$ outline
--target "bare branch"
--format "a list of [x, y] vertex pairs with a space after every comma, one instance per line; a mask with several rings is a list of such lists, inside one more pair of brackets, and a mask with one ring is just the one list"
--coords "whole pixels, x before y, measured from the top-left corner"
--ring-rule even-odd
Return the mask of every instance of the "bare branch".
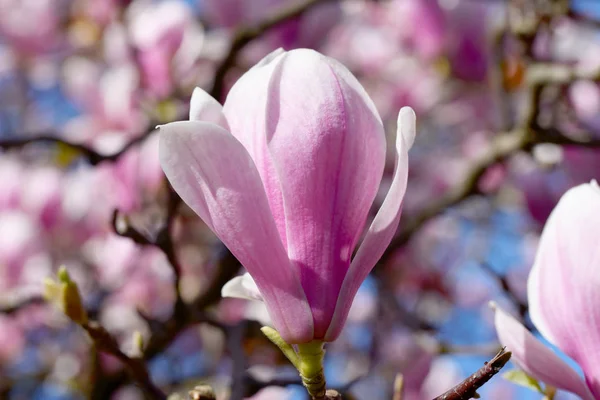
[[8, 315], [13, 314], [31, 305], [40, 304], [46, 303], [42, 296], [37, 295], [33, 295], [25, 298], [14, 299], [4, 302], [0, 303], [0, 313]]
[[98, 152], [90, 147], [82, 144], [76, 143], [60, 138], [58, 134], [52, 133], [41, 135], [34, 137], [29, 137], [14, 139], [6, 139], [0, 140], [0, 148], [7, 150], [14, 149], [19, 149], [31, 144], [46, 143], [62, 145], [74, 150], [89, 161], [90, 164], [94, 166], [105, 161], [116, 161], [124, 154], [128, 152], [132, 148], [144, 141], [154, 131], [153, 127], [139, 136], [133, 139], [117, 152], [107, 155]]
[[325, 3], [332, 0], [307, 0], [303, 2], [292, 6], [281, 11], [260, 23], [252, 27], [241, 27], [236, 32], [228, 53], [216, 69], [215, 75], [210, 93], [217, 100], [221, 98], [225, 79], [227, 73], [235, 64], [238, 54], [251, 42], [278, 25], [289, 20], [300, 16], [316, 5]]
[[569, 137], [556, 128], [542, 128], [536, 123], [539, 112], [541, 92], [548, 81], [540, 78], [529, 90], [530, 106], [524, 114], [519, 127], [506, 133], [501, 134], [495, 138], [488, 151], [475, 160], [463, 179], [454, 187], [449, 190], [442, 196], [423, 208], [416, 216], [401, 224], [403, 228], [393, 240], [382, 257], [381, 262], [385, 262], [397, 248], [401, 247], [409, 241], [413, 234], [422, 228], [426, 223], [444, 212], [448, 209], [459, 204], [472, 196], [480, 193], [478, 185], [481, 178], [490, 168], [506, 160], [521, 151], [529, 151], [534, 145], [548, 143], [562, 145], [576, 146], [586, 148], [600, 148], [600, 139], [594, 139], [592, 134], [587, 132], [580, 132], [575, 136], [590, 138], [586, 140]]
[[[524, 318], [528, 310], [528, 305], [519, 299], [519, 298], [513, 291], [506, 277], [501, 275], [494, 270], [490, 265], [485, 262], [480, 263], [480, 264], [484, 270], [490, 274], [498, 283], [503, 291], [512, 301], [516, 305], [518, 309], [519, 315]], [[529, 325], [528, 328], [532, 328]]]
[[503, 348], [498, 354], [477, 371], [473, 374], [457, 385], [440, 396], [436, 397], [434, 400], [466, 400], [479, 397], [476, 392], [481, 387], [491, 379], [494, 375], [498, 373], [511, 358], [511, 352], [507, 352]]
[[384, 262], [392, 255], [393, 251], [408, 242], [412, 235], [420, 229], [423, 225], [449, 208], [462, 202], [471, 196], [479, 193], [478, 185], [481, 178], [489, 168], [503, 161], [512, 156], [520, 150], [524, 150], [531, 145], [531, 138], [528, 130], [522, 129], [517, 130], [500, 135], [483, 155], [473, 163], [465, 177], [453, 188], [446, 192], [443, 196], [429, 204], [414, 217], [402, 223], [403, 228], [398, 235], [392, 241], [390, 245], [384, 254], [381, 261]]
[[590, 70], [579, 68], [575, 66], [553, 63], [533, 63], [527, 67], [525, 81], [531, 86], [537, 85], [564, 84], [568, 84], [578, 80], [600, 80], [600, 70]]
[[127, 370], [137, 384], [143, 389], [146, 394], [147, 398], [155, 400], [167, 400], [166, 394], [152, 382], [144, 360], [138, 358], [130, 357], [122, 352], [117, 341], [106, 329], [96, 322], [90, 322], [81, 325], [90, 336], [98, 350], [105, 352], [112, 355], [121, 361], [125, 366]]

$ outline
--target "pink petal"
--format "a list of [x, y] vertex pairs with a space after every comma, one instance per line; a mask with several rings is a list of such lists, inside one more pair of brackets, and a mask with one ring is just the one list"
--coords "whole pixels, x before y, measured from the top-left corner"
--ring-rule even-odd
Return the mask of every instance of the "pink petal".
[[267, 123], [266, 118], [268, 106], [268, 90], [275, 68], [287, 55], [278, 49], [267, 56], [242, 76], [235, 84], [230, 91], [222, 110], [226, 116], [231, 132], [246, 148], [254, 162], [262, 179], [272, 213], [284, 246], [287, 247], [285, 216], [281, 191], [279, 180], [266, 144]]
[[326, 341], [333, 341], [340, 333], [345, 322], [353, 300], [361, 284], [388, 246], [397, 229], [401, 213], [402, 201], [406, 190], [408, 174], [408, 151], [413, 144], [416, 132], [416, 117], [413, 110], [407, 106], [400, 110], [398, 121], [398, 128], [396, 140], [396, 163], [392, 183], [385, 199], [381, 207], [373, 221], [359, 249], [352, 262], [342, 285], [333, 318], [326, 335]]
[[600, 221], [600, 190], [595, 182], [578, 186], [565, 193], [551, 214], [542, 233], [536, 259], [528, 283], [528, 290], [531, 319], [545, 337], [572, 358], [582, 367], [588, 383], [595, 396], [600, 398]]
[[498, 336], [502, 345], [506, 346], [508, 351], [512, 351], [512, 361], [531, 376], [551, 386], [577, 394], [585, 400], [593, 400], [594, 398], [582, 378], [566, 363], [552, 351], [531, 334], [521, 323], [499, 308], [494, 306], [495, 312], [495, 324]]
[[218, 125], [229, 131], [229, 127], [222, 108], [221, 104], [209, 94], [200, 88], [196, 87], [193, 92], [190, 103], [190, 108], [189, 119], [199, 121], [210, 122]]
[[242, 145], [226, 131], [217, 125], [194, 121], [170, 123], [160, 128], [160, 158], [163, 169], [172, 185], [185, 202], [193, 209], [224, 243], [252, 275], [264, 299], [276, 329], [288, 343], [298, 343], [311, 340], [313, 336], [312, 317], [297, 277], [293, 272], [275, 226], [260, 179], [253, 162]]
[[287, 53], [274, 72], [270, 87], [266, 126], [266, 139], [280, 182], [285, 215], [288, 255], [297, 268], [315, 320], [315, 338], [323, 338], [329, 326], [343, 281], [349, 266], [352, 253], [363, 230], [367, 215], [377, 191], [385, 163], [385, 137], [382, 123], [372, 102], [358, 82], [342, 65], [311, 50], [296, 50]]

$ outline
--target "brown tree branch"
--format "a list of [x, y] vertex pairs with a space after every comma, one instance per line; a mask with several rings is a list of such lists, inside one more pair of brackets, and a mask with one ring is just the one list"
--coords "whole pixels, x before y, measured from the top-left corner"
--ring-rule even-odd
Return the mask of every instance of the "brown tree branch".
[[32, 296], [16, 299], [11, 299], [5, 302], [4, 301], [0, 303], [0, 314], [10, 315], [15, 313], [31, 305], [44, 304], [45, 300], [42, 296], [38, 295], [32, 295]]
[[504, 161], [519, 151], [525, 149], [532, 144], [527, 130], [519, 129], [498, 136], [488, 150], [474, 162], [463, 179], [438, 199], [424, 207], [417, 215], [402, 223], [402, 230], [393, 240], [380, 261], [385, 262], [396, 249], [406, 244], [413, 234], [419, 230], [423, 225], [449, 208], [462, 202], [471, 196], [480, 193], [478, 186], [480, 179], [490, 167]]
[[94, 166], [105, 161], [113, 162], [117, 160], [131, 149], [145, 140], [156, 129], [152, 128], [128, 142], [125, 146], [118, 151], [108, 155], [100, 153], [88, 146], [61, 138], [54, 132], [38, 136], [12, 139], [4, 139], [0, 140], [0, 148], [5, 150], [16, 149], [20, 149], [31, 144], [46, 143], [65, 146], [75, 151], [88, 160], [89, 163]]
[[[414, 234], [428, 222], [448, 209], [461, 203], [472, 196], [480, 193], [478, 185], [481, 178], [490, 168], [506, 160], [521, 151], [529, 151], [534, 145], [547, 143], [568, 146], [575, 146], [585, 148], [600, 148], [600, 139], [595, 139], [591, 133], [585, 132], [580, 132], [575, 136], [590, 138], [585, 140], [570, 137], [553, 127], [545, 128], [539, 126], [537, 122], [539, 112], [541, 94], [544, 87], [550, 83], [559, 84], [565, 83], [564, 77], [548, 74], [532, 79], [532, 85], [529, 91], [529, 108], [525, 113], [519, 126], [514, 130], [498, 135], [493, 141], [488, 150], [475, 160], [463, 179], [439, 198], [427, 205], [415, 216], [401, 223], [402, 228], [399, 233], [392, 241], [382, 257], [381, 262], [386, 262], [396, 249], [406, 244]], [[600, 74], [594, 76], [595, 80], [600, 80]]]
[[151, 381], [150, 376], [145, 363], [141, 358], [131, 357], [122, 352], [116, 339], [99, 324], [95, 322], [89, 322], [81, 325], [89, 335], [93, 341], [97, 349], [104, 352], [112, 355], [121, 361], [125, 365], [126, 369], [135, 381], [145, 393], [148, 399], [159, 400], [167, 400], [166, 394]]
[[485, 363], [480, 369], [457, 385], [441, 395], [435, 398], [434, 400], [468, 400], [474, 398], [479, 398], [476, 391], [491, 379], [494, 375], [498, 373], [511, 358], [511, 353], [503, 349], [488, 362]]
[[212, 86], [209, 92], [215, 99], [220, 100], [223, 91], [225, 79], [228, 72], [235, 64], [238, 55], [249, 43], [258, 38], [273, 28], [282, 23], [294, 18], [299, 17], [316, 5], [335, 0], [307, 0], [294, 5], [285, 9], [266, 19], [262, 22], [254, 26], [243, 26], [236, 31], [228, 53], [218, 66], [216, 70]]
[[[528, 310], [528, 305], [525, 303], [516, 295], [506, 277], [506, 276], [501, 275], [494, 270], [492, 266], [485, 262], [481, 262], [480, 264], [485, 271], [496, 280], [502, 290], [510, 300], [514, 303], [518, 310], [519, 315], [525, 320], [525, 316]], [[534, 327], [527, 323], [527, 327], [531, 330]]]

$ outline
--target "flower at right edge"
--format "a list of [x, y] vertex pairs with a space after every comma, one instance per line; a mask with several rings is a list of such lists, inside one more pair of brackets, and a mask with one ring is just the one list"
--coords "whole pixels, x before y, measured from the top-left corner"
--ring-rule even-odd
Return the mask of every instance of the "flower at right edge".
[[600, 219], [600, 189], [596, 181], [572, 188], [564, 194], [550, 216], [542, 232], [536, 258], [528, 280], [529, 317], [542, 336], [576, 362], [583, 372], [583, 378], [554, 352], [531, 334], [520, 322], [499, 308], [495, 309], [495, 325], [500, 342], [513, 353], [512, 361], [532, 377], [556, 388], [576, 394], [585, 400], [600, 399], [600, 270]]

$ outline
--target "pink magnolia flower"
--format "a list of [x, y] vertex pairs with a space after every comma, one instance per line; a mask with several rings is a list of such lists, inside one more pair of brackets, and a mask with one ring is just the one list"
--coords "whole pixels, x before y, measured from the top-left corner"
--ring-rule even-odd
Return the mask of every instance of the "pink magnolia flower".
[[[340, 5], [335, 2], [323, 2], [300, 16], [291, 19], [280, 24], [259, 40], [250, 45], [244, 55], [247, 59], [259, 60], [255, 56], [259, 54], [262, 56], [275, 47], [295, 48], [302, 47], [318, 48], [332, 29], [340, 20], [342, 14]], [[260, 23], [270, 17], [279, 13], [288, 8], [298, 4], [298, 0], [255, 0], [250, 2], [245, 0], [202, 0], [207, 22], [212, 26], [230, 29], [244, 25], [252, 26]]]
[[543, 336], [579, 364], [584, 374], [585, 381], [568, 365], [524, 328], [522, 324], [502, 310], [496, 309], [495, 323], [500, 341], [513, 353], [513, 360], [526, 372], [535, 378], [557, 388], [574, 393], [585, 400], [600, 399], [600, 292], [598, 288], [598, 260], [600, 241], [600, 189], [596, 182], [577, 186], [565, 193], [551, 214], [542, 233], [535, 262], [529, 276], [528, 285], [529, 312], [532, 321]]
[[141, 69], [142, 83], [149, 92], [159, 98], [166, 98], [173, 91], [182, 72], [191, 67], [202, 48], [204, 31], [191, 16], [191, 11], [185, 3], [180, 1], [171, 0], [158, 3], [134, 3], [129, 9], [131, 17], [130, 34], [134, 45], [137, 51], [137, 60]]
[[[446, 44], [448, 34], [447, 17], [437, 0], [396, 0], [390, 3], [390, 7], [394, 12], [388, 13], [389, 22], [392, 28], [398, 31], [400, 37], [403, 41], [407, 42], [417, 55], [426, 59], [433, 59], [440, 56], [443, 52]], [[404, 19], [405, 23], [401, 24], [396, 23], [399, 15], [404, 15]]]
[[17, 51], [29, 55], [42, 54], [59, 50], [64, 44], [64, 38], [61, 32], [61, 24], [60, 9], [65, 5], [60, 3], [65, 3], [51, 0], [37, 0], [33, 1], [13, 0], [0, 0], [0, 37]]
[[396, 231], [407, 180], [408, 152], [415, 136], [415, 116], [411, 109], [401, 109], [396, 146], [396, 166], [390, 190], [355, 257], [351, 257], [361, 235], [383, 173], [386, 142], [382, 123], [373, 103], [355, 77], [341, 64], [312, 50], [301, 49], [288, 52], [275, 51], [251, 69], [234, 85], [222, 107], [209, 95], [198, 89], [193, 94], [189, 120], [161, 126], [159, 152], [162, 167], [175, 190], [228, 247], [251, 275], [237, 278], [224, 288], [224, 294], [263, 299], [274, 326], [288, 343], [304, 343], [314, 339], [332, 341], [339, 335], [359, 286], [382, 254]]

